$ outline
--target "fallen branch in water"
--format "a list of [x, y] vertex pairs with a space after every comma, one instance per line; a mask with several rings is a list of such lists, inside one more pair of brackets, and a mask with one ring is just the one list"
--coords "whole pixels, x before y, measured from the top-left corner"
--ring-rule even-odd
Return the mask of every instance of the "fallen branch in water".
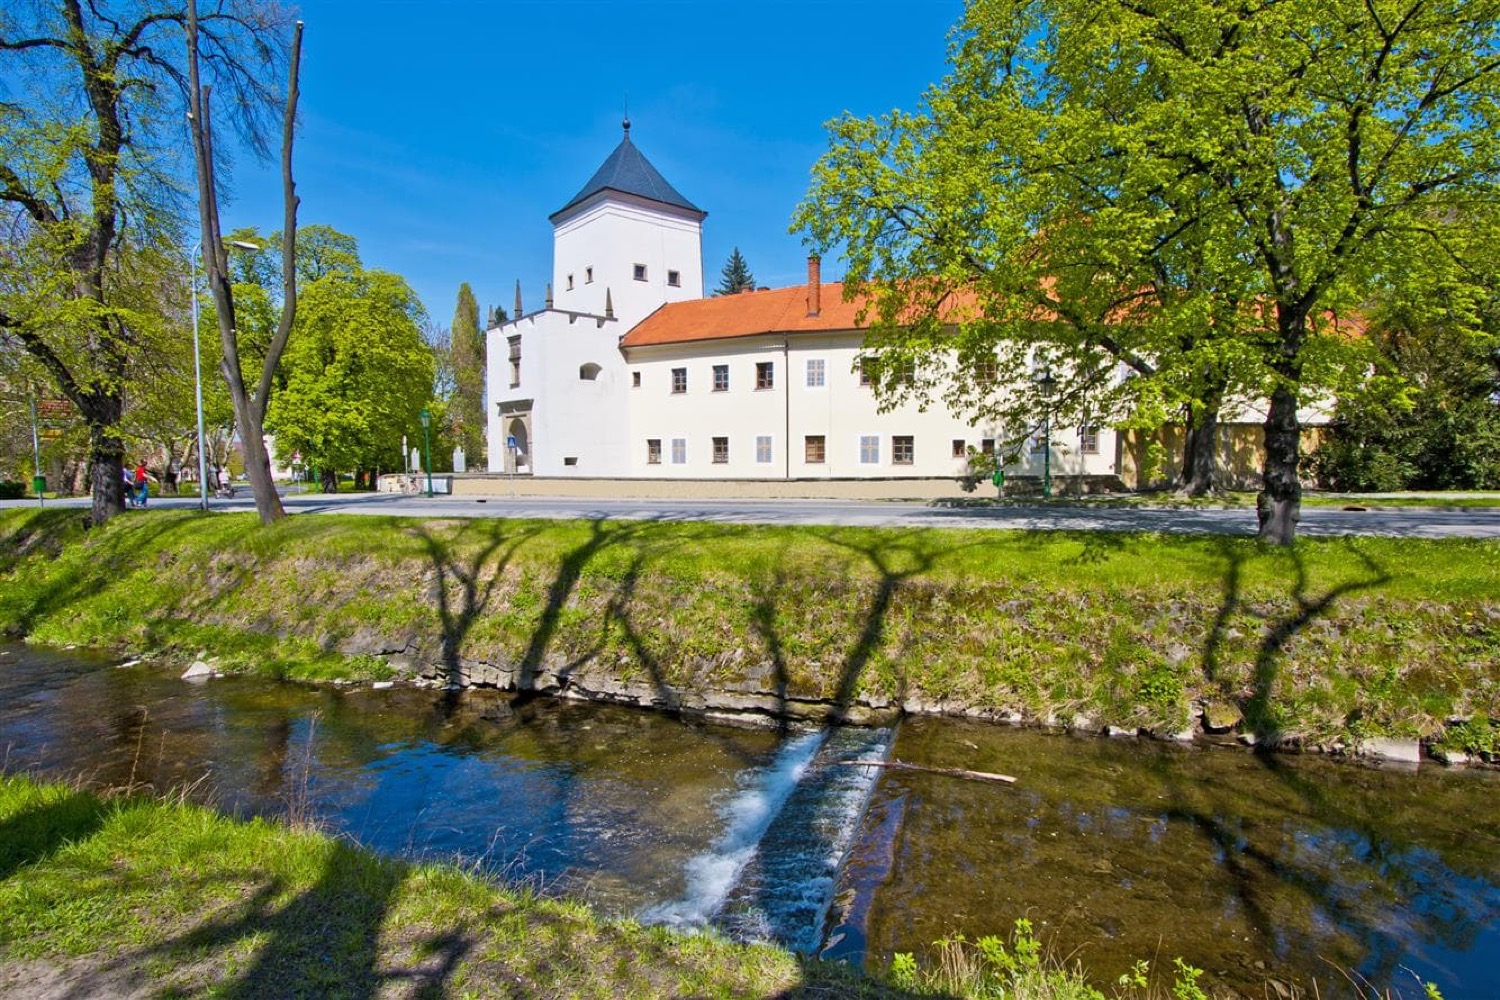
[[1014, 783], [1018, 780], [1013, 776], [955, 768], [940, 768], [913, 764], [895, 760], [891, 761], [869, 760], [838, 761], [844, 766], [865, 766], [925, 772], [972, 780], [991, 781], [1006, 783]]

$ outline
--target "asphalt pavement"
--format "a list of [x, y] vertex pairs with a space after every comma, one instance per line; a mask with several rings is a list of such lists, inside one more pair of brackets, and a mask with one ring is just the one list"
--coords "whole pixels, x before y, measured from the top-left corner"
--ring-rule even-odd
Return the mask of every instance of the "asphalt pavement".
[[[612, 499], [526, 496], [520, 497], [415, 496], [389, 493], [287, 495], [282, 502], [289, 513], [336, 513], [438, 518], [485, 517], [552, 519], [606, 519], [747, 524], [962, 528], [967, 529], [1137, 531], [1183, 534], [1254, 535], [1256, 527], [1255, 511], [1245, 508], [1185, 508], [1024, 505], [987, 506], [939, 501], [833, 500]], [[1500, 538], [1500, 508], [1379, 507], [1355, 510], [1324, 506], [1303, 506], [1299, 531], [1306, 536], [1354, 535], [1423, 538]], [[253, 510], [253, 500], [246, 491], [233, 500], [210, 500], [213, 510]], [[198, 506], [197, 498], [152, 498], [149, 509], [186, 509]], [[46, 501], [49, 506], [89, 507], [88, 498]], [[35, 505], [33, 501], [0, 501], [0, 508]]]

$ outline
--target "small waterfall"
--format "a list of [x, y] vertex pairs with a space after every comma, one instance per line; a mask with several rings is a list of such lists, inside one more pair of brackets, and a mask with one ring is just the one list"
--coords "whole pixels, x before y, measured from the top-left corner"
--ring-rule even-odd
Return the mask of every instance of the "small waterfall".
[[861, 759], [883, 759], [890, 750], [891, 730], [840, 729], [807, 734], [788, 740], [768, 767], [745, 775], [740, 791], [721, 810], [727, 827], [710, 849], [687, 863], [687, 890], [681, 899], [650, 907], [639, 915], [643, 922], [690, 926], [717, 925], [737, 939], [772, 940], [807, 954], [819, 948], [840, 864], [856, 832], [875, 781], [874, 768], [847, 767], [844, 762]]
[[730, 890], [754, 854], [759, 842], [790, 796], [825, 739], [825, 732], [815, 731], [789, 739], [766, 768], [744, 774], [740, 790], [720, 809], [727, 827], [708, 850], [690, 860], [686, 867], [687, 890], [681, 899], [647, 908], [639, 916], [643, 923], [682, 926], [703, 926], [718, 912]]
[[876, 768], [847, 767], [849, 760], [884, 759], [890, 750], [891, 730], [842, 729], [833, 731], [803, 773], [802, 778], [768, 828], [714, 922], [739, 939], [771, 939], [795, 951], [811, 954], [820, 947], [841, 863], [855, 835], [876, 780]]

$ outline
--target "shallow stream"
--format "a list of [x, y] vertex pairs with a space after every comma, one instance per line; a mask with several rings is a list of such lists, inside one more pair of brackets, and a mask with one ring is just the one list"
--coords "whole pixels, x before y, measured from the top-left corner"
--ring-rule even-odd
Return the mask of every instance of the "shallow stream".
[[[595, 705], [409, 689], [317, 688], [232, 677], [191, 684], [171, 670], [0, 646], [0, 753], [8, 770], [167, 790], [192, 786], [195, 795], [239, 815], [301, 813], [378, 850], [410, 856], [457, 857], [551, 891], [579, 893], [605, 911], [684, 926], [711, 924], [738, 936], [773, 938], [801, 950], [877, 964], [951, 934], [1005, 934], [1018, 917], [1029, 917], [1051, 944], [1108, 984], [1140, 957], [1167, 965], [1178, 955], [1207, 970], [1212, 983], [1266, 996], [1270, 981], [1318, 986], [1321, 997], [1353, 995], [1345, 973], [1419, 997], [1418, 979], [1437, 983], [1448, 1000], [1500, 997], [1500, 773], [1383, 769], [1319, 758], [1046, 734], [939, 719], [909, 719], [897, 729], [776, 732]], [[1014, 786], [848, 764], [882, 758], [1016, 775]]]

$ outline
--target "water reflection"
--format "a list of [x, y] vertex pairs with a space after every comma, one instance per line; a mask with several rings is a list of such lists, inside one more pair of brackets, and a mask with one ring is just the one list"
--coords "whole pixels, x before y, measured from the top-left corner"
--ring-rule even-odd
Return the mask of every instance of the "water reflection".
[[1447, 997], [1493, 997], [1500, 991], [1500, 819], [1493, 807], [1498, 775], [1424, 769], [1416, 774], [1335, 763], [1309, 756], [1263, 755], [1013, 732], [949, 721], [911, 720], [903, 726], [894, 753], [904, 760], [1019, 774], [1020, 784], [1009, 789], [911, 773], [892, 774], [879, 786], [859, 848], [845, 870], [845, 921], [868, 936], [868, 949], [876, 960], [958, 931], [969, 936], [1006, 931], [1017, 917], [1028, 916], [1103, 979], [1120, 974], [1136, 958], [1184, 956], [1220, 983], [1262, 995], [1267, 979], [1318, 987], [1324, 997], [1350, 989], [1339, 969], [1353, 970], [1375, 983], [1416, 985], [1406, 970], [1439, 983]]

